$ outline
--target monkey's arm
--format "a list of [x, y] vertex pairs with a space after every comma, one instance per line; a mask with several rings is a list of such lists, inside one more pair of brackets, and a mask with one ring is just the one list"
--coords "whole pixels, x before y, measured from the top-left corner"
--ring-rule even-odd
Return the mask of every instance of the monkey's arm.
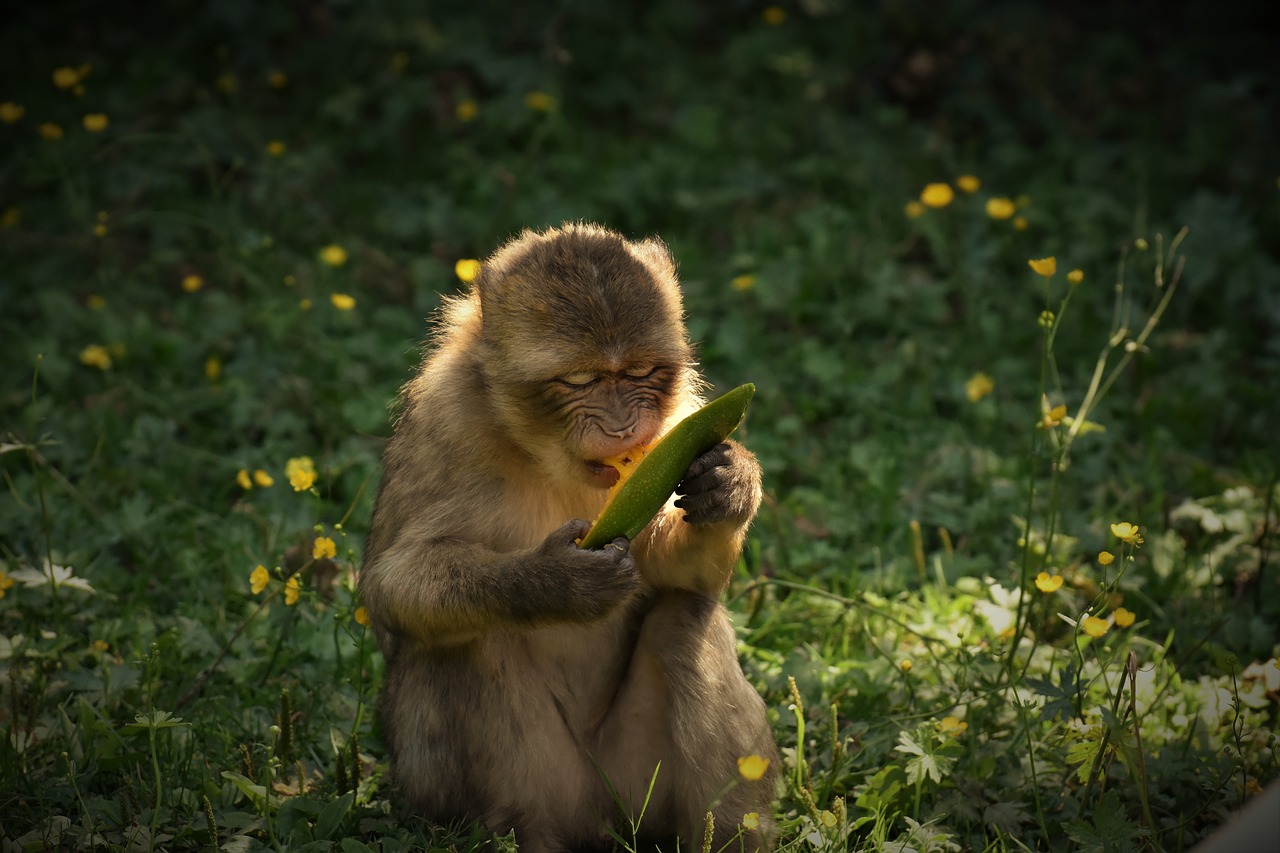
[[574, 543], [590, 526], [582, 520], [568, 521], [534, 548], [505, 553], [456, 538], [426, 536], [408, 527], [388, 548], [365, 563], [360, 582], [361, 595], [377, 630], [392, 637], [410, 635], [429, 648], [467, 643], [486, 633], [516, 627], [563, 622], [588, 622], [605, 616], [639, 585], [637, 570], [625, 538], [597, 551], [584, 551]]
[[717, 597], [727, 585], [734, 565], [739, 557], [748, 526], [754, 517], [762, 496], [760, 467], [754, 456], [737, 442], [727, 441], [707, 451], [693, 461], [676, 491], [681, 496], [675, 503], [664, 508], [634, 544], [643, 577], [654, 587], [686, 589]]

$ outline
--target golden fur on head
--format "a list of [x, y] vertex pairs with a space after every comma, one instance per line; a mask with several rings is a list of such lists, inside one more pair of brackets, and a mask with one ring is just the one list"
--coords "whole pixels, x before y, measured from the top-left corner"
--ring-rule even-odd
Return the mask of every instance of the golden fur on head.
[[635, 244], [600, 226], [578, 223], [538, 232], [526, 231], [484, 261], [472, 291], [479, 298], [483, 340], [491, 355], [499, 358], [498, 371], [526, 366], [508, 363], [513, 354], [529, 357], [525, 344], [556, 345], [545, 361], [563, 366], [566, 354], [578, 358], [585, 368], [685, 353], [684, 362], [691, 356], [683, 325], [683, 309], [674, 263], [664, 244], [654, 238]]

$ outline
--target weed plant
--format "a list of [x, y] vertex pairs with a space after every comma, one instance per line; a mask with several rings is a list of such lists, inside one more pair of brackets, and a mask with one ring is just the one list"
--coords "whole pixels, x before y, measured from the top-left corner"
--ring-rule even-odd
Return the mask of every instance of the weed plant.
[[[1188, 11], [1053, 12], [1034, 4], [955, 3], [927, 15], [902, 3], [561, 4], [549, 17], [533, 3], [255, 4], [233, 0], [189, 8], [160, 2], [127, 25], [99, 4], [61, 2], [26, 8], [0, 35], [0, 474], [0, 844], [7, 850], [473, 850], [518, 844], [469, 826], [438, 827], [397, 812], [373, 707], [382, 670], [354, 586], [392, 400], [414, 366], [425, 317], [511, 232], [580, 217], [667, 239], [681, 262], [690, 326], [706, 370], [720, 390], [751, 380], [759, 388], [743, 437], [765, 466], [766, 501], [728, 595], [747, 673], [763, 694], [782, 750], [779, 850], [1185, 851], [1280, 775], [1277, 560], [1280, 282], [1273, 56], [1261, 26]], [[640, 813], [617, 825], [620, 850], [644, 830]]]

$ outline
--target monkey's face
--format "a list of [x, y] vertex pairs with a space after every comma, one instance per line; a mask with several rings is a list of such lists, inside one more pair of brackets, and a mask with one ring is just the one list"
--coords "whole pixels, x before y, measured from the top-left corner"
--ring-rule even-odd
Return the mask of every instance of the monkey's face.
[[631, 243], [614, 233], [589, 226], [570, 226], [541, 235], [526, 234], [487, 260], [475, 285], [480, 303], [485, 381], [495, 412], [513, 440], [533, 457], [552, 478], [608, 488], [618, 474], [600, 461], [657, 439], [663, 424], [688, 396], [695, 381], [674, 266], [665, 247], [654, 241]]
[[687, 389], [686, 365], [667, 359], [650, 358], [592, 364], [570, 359], [523, 376], [492, 386], [495, 403], [512, 439], [538, 461], [550, 476], [605, 489], [617, 482], [617, 471], [601, 461], [654, 442]]
[[563, 427], [562, 445], [570, 457], [566, 462], [579, 461], [582, 469], [577, 473], [588, 483], [604, 488], [613, 486], [619, 473], [601, 460], [621, 455], [638, 446], [646, 446], [657, 440], [664, 420], [671, 411], [676, 372], [672, 365], [639, 363], [612, 370], [572, 372], [554, 379], [548, 387], [548, 396]]

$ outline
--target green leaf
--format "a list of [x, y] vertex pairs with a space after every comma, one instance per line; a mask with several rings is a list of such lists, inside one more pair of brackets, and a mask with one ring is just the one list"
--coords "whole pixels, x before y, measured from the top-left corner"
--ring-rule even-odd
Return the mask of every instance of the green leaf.
[[267, 794], [265, 786], [258, 784], [241, 774], [230, 771], [222, 771], [222, 777], [230, 782], [251, 800], [255, 808], [259, 808], [265, 803]]
[[1078, 680], [1074, 663], [1069, 663], [1059, 671], [1058, 685], [1043, 679], [1027, 678], [1026, 683], [1040, 695], [1048, 699], [1040, 713], [1049, 720], [1073, 716], [1078, 686]]
[[334, 800], [326, 805], [320, 815], [316, 825], [315, 836], [320, 839], [330, 839], [350, 811], [355, 795], [351, 791]]
[[[309, 824], [319, 817], [326, 804], [309, 797], [292, 797], [283, 801], [275, 815], [276, 831], [280, 836], [287, 838], [294, 844], [300, 844], [315, 839], [315, 834], [310, 831]], [[299, 833], [299, 829], [305, 830]]]
[[899, 733], [899, 745], [895, 747], [896, 751], [915, 756], [906, 762], [905, 769], [909, 783], [916, 784], [927, 779], [940, 784], [944, 775], [949, 772], [954, 763], [954, 759], [946, 755], [939, 749], [935, 747], [933, 739], [924, 727], [918, 727], [915, 732], [916, 737], [905, 731]]
[[854, 801], [857, 806], [874, 813], [889, 809], [895, 805], [899, 796], [905, 789], [908, 780], [905, 771], [898, 765], [891, 764], [884, 767], [869, 779], [864, 790]]
[[1064, 827], [1069, 837], [1077, 843], [1081, 853], [1124, 853], [1137, 848], [1136, 841], [1147, 833], [1142, 828], [1127, 818], [1117, 792], [1113, 790], [1106, 792], [1091, 815], [1090, 823], [1081, 818], [1067, 822]]

